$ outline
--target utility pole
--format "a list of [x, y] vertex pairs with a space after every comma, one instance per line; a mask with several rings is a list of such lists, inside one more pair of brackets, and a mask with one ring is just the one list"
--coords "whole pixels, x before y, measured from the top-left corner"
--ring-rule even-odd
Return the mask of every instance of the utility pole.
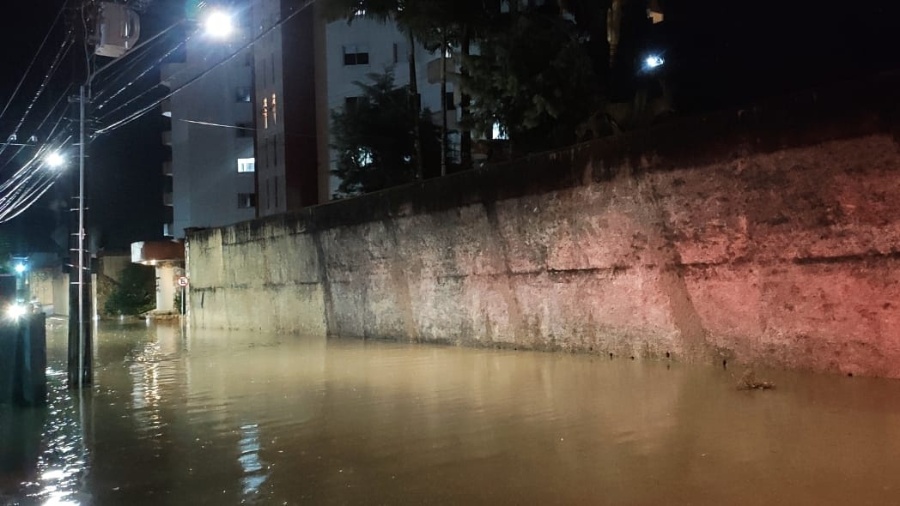
[[[75, 231], [72, 235], [74, 238], [72, 252], [77, 252], [77, 263], [70, 272], [70, 282], [68, 352], [68, 383], [70, 387], [81, 389], [92, 384], [92, 330], [90, 284], [89, 258], [86, 254], [85, 201], [86, 113], [88, 97], [86, 84], [80, 86], [78, 99], [79, 115], [79, 166], [77, 208], [71, 210], [77, 212], [77, 222], [73, 227]], [[91, 75], [86, 78], [86, 83], [90, 83]]]

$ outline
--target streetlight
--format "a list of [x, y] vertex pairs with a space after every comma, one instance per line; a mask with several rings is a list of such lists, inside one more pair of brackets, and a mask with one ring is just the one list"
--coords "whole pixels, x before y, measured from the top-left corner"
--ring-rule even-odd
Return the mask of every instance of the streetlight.
[[662, 66], [665, 62], [664, 58], [660, 55], [656, 54], [652, 54], [645, 57], [644, 62], [644, 66], [646, 70], [650, 71]]
[[[169, 30], [164, 30], [145, 41], [114, 55], [113, 60], [95, 71], [89, 67], [84, 82], [79, 88], [77, 100], [79, 110], [78, 159], [78, 174], [77, 231], [72, 235], [76, 237], [77, 266], [72, 272], [71, 286], [77, 287], [77, 331], [73, 332], [71, 298], [70, 303], [69, 348], [69, 378], [70, 386], [76, 386], [80, 389], [91, 383], [92, 377], [91, 351], [92, 345], [90, 322], [85, 318], [91, 302], [87, 288], [90, 278], [87, 274], [86, 236], [85, 217], [85, 177], [86, 145], [88, 138], [86, 131], [86, 108], [91, 99], [90, 92], [92, 80], [122, 60], [121, 56], [134, 52], [164, 35]], [[231, 16], [224, 11], [212, 10], [205, 17], [203, 25], [207, 34], [219, 38], [226, 38], [232, 33], [233, 29]], [[114, 26], [107, 28], [116, 29], [123, 27]], [[203, 5], [198, 0], [196, 5]]]
[[55, 169], [63, 166], [66, 162], [65, 158], [60, 152], [54, 151], [47, 155], [44, 159], [45, 164], [51, 168]]
[[216, 9], [205, 15], [203, 22], [203, 27], [206, 34], [217, 39], [224, 39], [228, 37], [233, 33], [234, 29], [232, 18], [226, 11]]

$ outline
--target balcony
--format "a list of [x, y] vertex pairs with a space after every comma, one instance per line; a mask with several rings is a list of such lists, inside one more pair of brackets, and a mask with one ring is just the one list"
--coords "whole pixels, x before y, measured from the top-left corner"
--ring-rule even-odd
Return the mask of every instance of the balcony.
[[163, 145], [168, 146], [172, 146], [172, 132], [170, 131], [163, 131], [161, 136], [162, 142]]
[[171, 192], [164, 192], [163, 195], [163, 205], [166, 206], [173, 206], [173, 193]]
[[173, 174], [173, 165], [172, 161], [164, 161], [162, 167], [162, 174], [166, 176], [172, 176]]

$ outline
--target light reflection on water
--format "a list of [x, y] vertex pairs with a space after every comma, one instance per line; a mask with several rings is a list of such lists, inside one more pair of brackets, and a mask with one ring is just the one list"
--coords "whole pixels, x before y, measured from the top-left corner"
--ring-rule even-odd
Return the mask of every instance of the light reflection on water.
[[50, 338], [51, 402], [47, 410], [0, 410], [0, 504], [506, 504], [893, 504], [900, 495], [895, 479], [900, 473], [900, 382], [772, 372], [763, 373], [779, 387], [771, 392], [737, 392], [731, 370], [611, 360], [595, 357], [320, 339], [249, 333], [200, 332], [185, 338], [179, 327], [112, 324], [98, 334], [94, 390], [79, 398], [64, 388], [65, 328], [54, 328]]

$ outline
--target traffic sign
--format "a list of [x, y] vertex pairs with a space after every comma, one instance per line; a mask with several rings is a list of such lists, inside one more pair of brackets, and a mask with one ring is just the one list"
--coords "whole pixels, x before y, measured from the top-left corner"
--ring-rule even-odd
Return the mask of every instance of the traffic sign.
[[180, 276], [177, 280], [177, 282], [178, 286], [183, 287], [187, 287], [189, 282], [188, 283], [188, 278], [185, 276]]

